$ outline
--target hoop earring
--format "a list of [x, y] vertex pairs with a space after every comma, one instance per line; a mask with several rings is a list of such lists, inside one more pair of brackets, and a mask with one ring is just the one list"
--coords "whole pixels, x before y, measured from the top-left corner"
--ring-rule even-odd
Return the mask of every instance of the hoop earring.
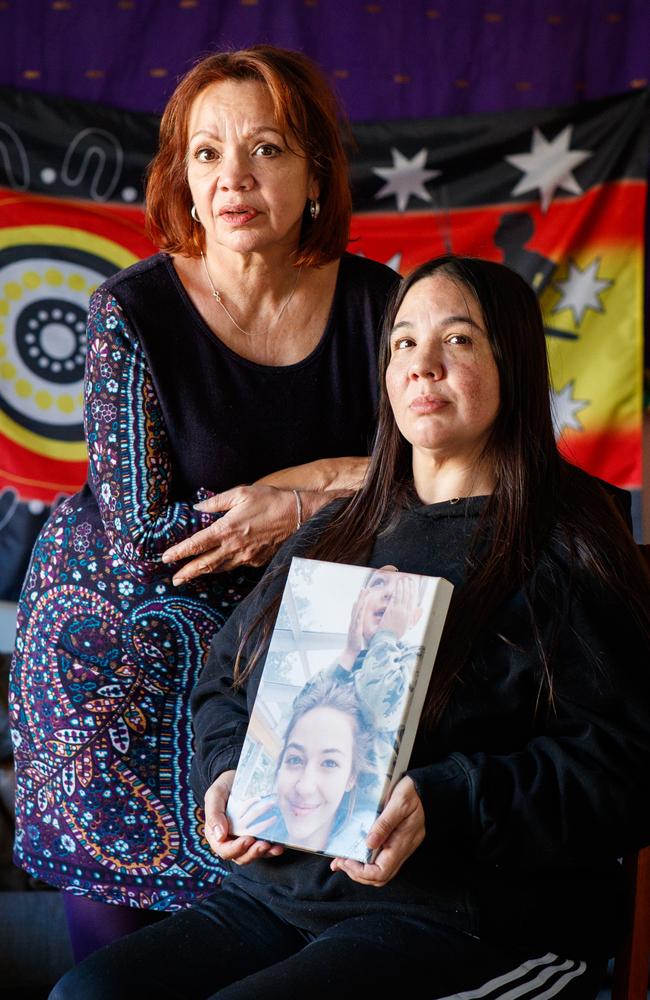
[[201, 222], [196, 209], [196, 206], [193, 204], [191, 208], [190, 214], [192, 219], [196, 222], [200, 224]]
[[320, 203], [318, 198], [310, 200], [310, 214], [313, 221], [315, 221], [318, 219], [320, 212]]

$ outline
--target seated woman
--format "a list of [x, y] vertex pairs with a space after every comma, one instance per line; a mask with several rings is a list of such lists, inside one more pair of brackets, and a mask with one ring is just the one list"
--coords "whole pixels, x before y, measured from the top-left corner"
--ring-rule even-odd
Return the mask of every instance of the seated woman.
[[[240, 606], [217, 637], [193, 698], [197, 744], [191, 777], [198, 802], [205, 802], [208, 840], [221, 859], [236, 863], [222, 892], [97, 954], [61, 980], [54, 999], [141, 996], [266, 1000], [292, 997], [409, 996], [580, 998], [593, 996], [622, 926], [622, 853], [650, 840], [647, 776], [650, 763], [650, 582], [637, 550], [611, 498], [601, 485], [560, 458], [553, 434], [543, 327], [536, 298], [523, 280], [499, 264], [445, 257], [420, 266], [402, 285], [386, 322], [379, 430], [367, 482], [351, 501], [340, 501], [286, 544], [256, 591]], [[225, 811], [289, 557], [296, 554], [447, 577], [456, 588], [410, 765], [367, 837], [368, 847], [379, 849], [373, 865], [286, 850], [268, 840], [230, 836]]]

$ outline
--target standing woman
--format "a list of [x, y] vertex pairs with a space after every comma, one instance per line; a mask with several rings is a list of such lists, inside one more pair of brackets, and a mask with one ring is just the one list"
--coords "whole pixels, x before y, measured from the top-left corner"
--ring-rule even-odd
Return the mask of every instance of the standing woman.
[[[115, 996], [228, 1000], [352, 997], [478, 1000], [592, 1000], [624, 926], [622, 853], [650, 841], [650, 809], [647, 793], [650, 754], [650, 587], [648, 574], [621, 516], [600, 484], [560, 458], [553, 435], [544, 331], [536, 295], [520, 277], [497, 263], [444, 257], [421, 266], [405, 280], [388, 318], [382, 355], [385, 382], [374, 454], [364, 486], [341, 510], [324, 512], [285, 545], [265, 579], [216, 637], [193, 699], [197, 748], [191, 777], [198, 800], [205, 801], [207, 833], [217, 855], [237, 863], [221, 891], [169, 919], [112, 945], [63, 977], [50, 1000], [111, 1000]], [[408, 770], [400, 780], [365, 841], [378, 852], [372, 864], [293, 851], [255, 836], [231, 837], [225, 810], [289, 560], [293, 554], [447, 577], [456, 586]]]
[[[89, 483], [56, 509], [37, 541], [20, 602], [11, 694], [17, 777], [16, 863], [64, 892], [76, 958], [147, 920], [146, 912], [180, 909], [215, 888], [223, 872], [203, 837], [202, 814], [192, 801], [186, 779], [192, 747], [188, 697], [214, 634], [260, 574], [247, 568], [265, 564], [279, 544], [341, 487], [352, 487], [363, 474], [376, 405], [376, 343], [381, 314], [397, 276], [382, 265], [347, 254], [351, 201], [334, 96], [315, 65], [298, 53], [264, 46], [203, 59], [179, 84], [161, 120], [160, 147], [147, 179], [147, 219], [162, 252], [112, 277], [92, 296], [85, 394]], [[197, 560], [179, 567], [178, 558], [199, 553]]]

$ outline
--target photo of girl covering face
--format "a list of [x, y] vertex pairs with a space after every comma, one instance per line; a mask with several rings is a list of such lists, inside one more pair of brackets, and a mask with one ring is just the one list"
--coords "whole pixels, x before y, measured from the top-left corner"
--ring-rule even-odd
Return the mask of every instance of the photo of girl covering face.
[[[400, 574], [391, 566], [370, 572], [358, 602], [361, 634], [366, 648], [375, 634], [379, 629], [392, 630], [399, 639], [419, 619], [421, 612], [418, 602], [418, 582], [416, 578], [407, 574]], [[355, 622], [351, 621], [351, 630]]]
[[394, 567], [384, 567], [369, 572], [352, 611], [345, 648], [329, 670], [329, 674], [342, 682], [349, 681], [354, 683], [358, 698], [373, 727], [384, 732], [395, 732], [400, 724], [406, 699], [413, 677], [413, 669], [421, 647], [404, 642], [405, 635], [417, 625], [422, 615], [421, 600], [426, 581], [413, 575], [398, 573]]
[[[337, 585], [334, 589], [326, 569], [333, 564], [294, 560], [284, 593], [228, 808], [233, 832], [336, 856], [366, 858], [365, 838], [377, 814], [386, 776], [390, 774], [404, 713], [414, 681], [414, 672], [421, 652], [422, 608], [427, 579], [397, 572], [393, 566], [374, 570], [336, 565]], [[307, 679], [299, 686], [290, 683], [301, 676]]]

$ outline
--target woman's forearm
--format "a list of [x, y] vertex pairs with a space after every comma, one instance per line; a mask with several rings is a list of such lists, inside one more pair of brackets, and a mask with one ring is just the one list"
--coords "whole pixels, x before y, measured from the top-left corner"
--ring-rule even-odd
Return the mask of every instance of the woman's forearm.
[[[280, 489], [294, 489], [319, 492], [326, 491], [336, 491], [333, 496], [344, 495], [346, 491], [357, 490], [362, 484], [367, 471], [369, 458], [357, 456], [347, 456], [338, 458], [326, 458], [276, 471], [258, 480], [259, 484], [273, 486]], [[312, 513], [323, 505], [322, 502]], [[329, 495], [328, 500], [334, 497]]]

